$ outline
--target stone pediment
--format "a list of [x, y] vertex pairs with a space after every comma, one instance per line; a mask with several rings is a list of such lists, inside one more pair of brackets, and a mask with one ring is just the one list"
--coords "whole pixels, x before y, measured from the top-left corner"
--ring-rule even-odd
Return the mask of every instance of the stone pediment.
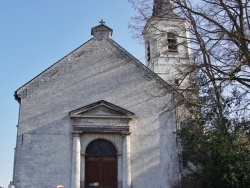
[[124, 119], [130, 119], [133, 117], [134, 113], [131, 112], [122, 108], [107, 102], [103, 100], [102, 100], [100, 101], [99, 101], [75, 110], [70, 112], [69, 114], [71, 118], [99, 118]]

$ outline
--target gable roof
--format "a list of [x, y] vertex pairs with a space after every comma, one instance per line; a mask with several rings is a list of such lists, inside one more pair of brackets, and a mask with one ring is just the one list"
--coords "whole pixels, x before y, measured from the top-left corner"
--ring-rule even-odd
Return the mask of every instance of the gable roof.
[[172, 90], [178, 94], [178, 95], [182, 96], [174, 87], [169, 84], [154, 72], [151, 70], [136, 58], [126, 50], [113, 40], [110, 40], [110, 44], [111, 43], [119, 50], [121, 54], [128, 57], [132, 59], [131, 63], [135, 63], [141, 71], [143, 71], [148, 78], [149, 79], [151, 80], [154, 79], [161, 83], [162, 84], [167, 88], [170, 90]]
[[[176, 89], [166, 82], [160, 77], [155, 73], [147, 67], [132, 55], [113, 40], [109, 38], [107, 39], [101, 39], [107, 41], [112, 47], [116, 48], [116, 49], [119, 53], [122, 56], [126, 59], [128, 59], [130, 63], [134, 63], [139, 69], [140, 70], [144, 72], [147, 78], [151, 80], [153, 79], [164, 85], [168, 90], [174, 91], [178, 95], [182, 96]], [[71, 52], [55, 63], [53, 64], [35, 77], [22, 86], [16, 90], [14, 95], [16, 100], [17, 100], [19, 103], [21, 99], [18, 93], [20, 91], [28, 85], [31, 84], [42, 75], [44, 74], [58, 64], [63, 60], [72, 54], [77, 52], [78, 49], [82, 48], [86, 45], [93, 40], [98, 40], [94, 38], [92, 38]]]
[[65, 58], [69, 56], [69, 55], [73, 53], [79, 49], [87, 43], [92, 40], [94, 39], [92, 37], [91, 39], [87, 41], [72, 51], [57, 61], [46, 69], [36, 76], [24, 84], [20, 87], [14, 92], [14, 96], [15, 100], [19, 102], [20, 104], [20, 99], [21, 101], [20, 97], [19, 97], [17, 92], [30, 83], [36, 79], [51, 68], [59, 63]]

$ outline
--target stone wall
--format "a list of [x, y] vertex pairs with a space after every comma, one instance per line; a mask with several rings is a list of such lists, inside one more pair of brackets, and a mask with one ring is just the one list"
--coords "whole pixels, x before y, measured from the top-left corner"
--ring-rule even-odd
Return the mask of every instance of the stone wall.
[[55, 187], [60, 184], [70, 188], [71, 168], [72, 136], [71, 132], [73, 127], [70, 121], [69, 112], [100, 100], [104, 100], [134, 113], [135, 114], [131, 128], [131, 166], [132, 184], [133, 188], [155, 187], [171, 188], [178, 180], [179, 172], [177, 147], [174, 133], [176, 128], [175, 119], [173, 108], [173, 96], [174, 90], [160, 78], [149, 70], [113, 41], [109, 39], [92, 39], [65, 57], [22, 87], [17, 90], [17, 95], [21, 98], [20, 115], [16, 153], [14, 181], [16, 188], [34, 188]]

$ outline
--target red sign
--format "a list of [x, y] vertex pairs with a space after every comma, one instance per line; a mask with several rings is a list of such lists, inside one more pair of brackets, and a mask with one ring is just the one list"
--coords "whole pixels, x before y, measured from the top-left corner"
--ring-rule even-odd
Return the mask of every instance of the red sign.
[[57, 188], [64, 188], [64, 186], [60, 185], [58, 185]]

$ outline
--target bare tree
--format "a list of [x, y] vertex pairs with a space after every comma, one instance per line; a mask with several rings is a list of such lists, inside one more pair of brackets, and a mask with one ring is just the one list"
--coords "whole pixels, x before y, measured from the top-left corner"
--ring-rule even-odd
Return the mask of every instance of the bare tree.
[[[190, 35], [186, 40], [190, 43], [186, 47], [190, 48], [192, 52], [191, 54], [193, 65], [187, 65], [186, 74], [182, 75], [187, 77], [187, 74], [198, 73], [203, 77], [201, 87], [204, 86], [212, 85], [217, 100], [220, 113], [223, 114], [223, 108], [221, 102], [221, 94], [227, 91], [227, 95], [237, 92], [241, 96], [241, 100], [246, 99], [242, 105], [238, 105], [237, 111], [241, 109], [249, 110], [249, 103], [248, 98], [250, 86], [250, 27], [249, 16], [250, 0], [190, 0], [172, 0], [174, 12], [181, 18], [185, 19], [188, 22]], [[140, 36], [146, 21], [150, 19], [152, 12], [152, 1], [140, 0], [128, 0], [139, 13], [132, 18], [132, 23], [130, 26], [133, 30], [136, 37]], [[165, 15], [161, 15], [162, 19], [170, 12], [166, 12]], [[182, 46], [186, 44], [178, 44]], [[241, 112], [246, 114], [246, 111]]]
[[[189, 88], [185, 88], [185, 92], [195, 93], [198, 95], [186, 95], [185, 105], [192, 109], [193, 119], [187, 123], [195, 128], [187, 130], [185, 134], [193, 137], [193, 141], [184, 135], [183, 138], [185, 147], [189, 149], [196, 154], [195, 158], [204, 168], [203, 178], [210, 177], [207, 172], [216, 174], [218, 179], [211, 187], [237, 187], [248, 186], [250, 182], [247, 173], [250, 172], [250, 165], [248, 162], [244, 163], [237, 163], [243, 158], [250, 161], [249, 144], [249, 139], [246, 141], [242, 133], [249, 128], [250, 94], [250, 0], [172, 0], [172, 11], [181, 19], [186, 20], [190, 34], [186, 39], [188, 43], [178, 44], [190, 49], [192, 63], [184, 65], [186, 71], [183, 75], [183, 80], [189, 75], [196, 76], [195, 84], [191, 84]], [[140, 36], [147, 21], [151, 19], [153, 1], [141, 0], [128, 0], [137, 11], [137, 15], [133, 17], [130, 26], [137, 39]], [[221, 161], [222, 166], [217, 169], [213, 160], [208, 161], [213, 155], [210, 153], [215, 153], [220, 156], [227, 150], [233, 152], [222, 159], [231, 159], [225, 164]], [[227, 179], [223, 179], [223, 174], [218, 174], [229, 170], [227, 165], [232, 165], [236, 170], [227, 175]], [[158, 15], [159, 20], [166, 18], [171, 13], [166, 11], [164, 14]], [[205, 155], [207, 152], [207, 156], [202, 157], [199, 152]], [[207, 150], [199, 147], [201, 146], [206, 147], [207, 144]], [[164, 36], [164, 31], [160, 31], [163, 32], [160, 36]], [[240, 169], [244, 169], [243, 173]], [[238, 167], [236, 163], [240, 164]]]

